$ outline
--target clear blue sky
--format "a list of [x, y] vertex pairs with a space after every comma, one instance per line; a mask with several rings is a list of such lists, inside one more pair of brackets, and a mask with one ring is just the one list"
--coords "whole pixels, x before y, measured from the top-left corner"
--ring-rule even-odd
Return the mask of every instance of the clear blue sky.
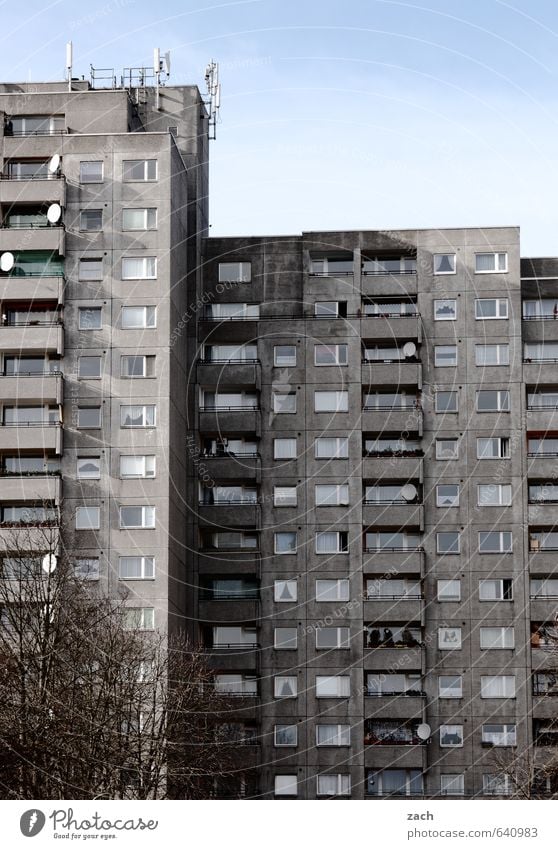
[[8, 80], [62, 78], [65, 41], [74, 40], [75, 73], [88, 75], [89, 65], [115, 67], [150, 64], [154, 45], [172, 51], [172, 83], [203, 83], [203, 69], [211, 56], [220, 61], [223, 91], [222, 120], [212, 149], [211, 216], [213, 234], [295, 233], [302, 230], [516, 224], [522, 227], [524, 255], [558, 255], [558, 8], [552, 0], [417, 0], [243, 0], [236, 2], [189, 0], [104, 0], [85, 4], [63, 0], [48, 3], [2, 3], [2, 78]]

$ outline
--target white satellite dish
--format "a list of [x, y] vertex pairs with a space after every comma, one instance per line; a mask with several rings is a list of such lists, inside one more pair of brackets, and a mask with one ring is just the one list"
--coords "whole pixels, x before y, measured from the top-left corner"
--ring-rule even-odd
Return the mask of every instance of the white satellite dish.
[[411, 342], [406, 342], [403, 347], [403, 353], [406, 358], [410, 358], [416, 356], [417, 349], [415, 343]]
[[51, 158], [48, 163], [47, 169], [50, 174], [55, 174], [58, 170], [60, 166], [60, 162], [61, 160], [59, 154], [54, 154]]
[[418, 737], [422, 740], [428, 740], [431, 735], [431, 727], [425, 723], [421, 723], [418, 727], [416, 732]]
[[412, 484], [405, 484], [401, 490], [401, 495], [405, 501], [413, 501], [417, 496], [417, 491], [416, 487]]
[[4, 252], [0, 257], [0, 270], [4, 272], [9, 272], [13, 268], [15, 261], [14, 255], [10, 252]]
[[48, 207], [47, 214], [47, 219], [50, 224], [54, 224], [58, 223], [61, 217], [62, 211], [60, 205], [57, 203], [53, 203]]
[[49, 574], [53, 572], [56, 568], [57, 562], [57, 557], [53, 554], [46, 554], [42, 561], [42, 568], [45, 573]]

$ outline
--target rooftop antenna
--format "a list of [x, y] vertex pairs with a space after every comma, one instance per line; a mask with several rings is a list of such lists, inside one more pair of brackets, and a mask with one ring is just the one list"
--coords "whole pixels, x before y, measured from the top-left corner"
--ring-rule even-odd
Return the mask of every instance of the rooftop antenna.
[[160, 48], [154, 48], [153, 63], [153, 67], [156, 83], [156, 109], [160, 110], [160, 96], [159, 89], [162, 82], [161, 75], [164, 74], [166, 80], [170, 75], [170, 51], [167, 51], [162, 58]]
[[207, 103], [208, 107], [209, 117], [208, 128], [209, 138], [214, 140], [216, 137], [216, 126], [219, 114], [221, 94], [221, 86], [219, 80], [219, 64], [212, 59], [206, 68], [205, 75], [205, 80], [209, 99]]
[[72, 41], [68, 41], [66, 45], [66, 68], [68, 83], [68, 91], [72, 91], [72, 83], [73, 61], [73, 46]]

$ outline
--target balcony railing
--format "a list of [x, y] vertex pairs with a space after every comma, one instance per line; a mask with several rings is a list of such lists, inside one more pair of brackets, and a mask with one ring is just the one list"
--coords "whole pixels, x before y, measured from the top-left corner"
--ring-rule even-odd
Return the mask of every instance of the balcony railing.
[[373, 319], [377, 318], [386, 319], [395, 319], [416, 318], [420, 317], [420, 313], [417, 311], [412, 311], [404, 313], [381, 312], [375, 313], [368, 313], [364, 312], [358, 316], [364, 319]]
[[219, 453], [202, 450], [201, 455], [205, 459], [221, 459], [225, 458], [246, 459], [256, 459], [260, 457], [260, 454], [256, 452], [250, 453], [237, 453], [227, 450], [225, 450]]
[[57, 318], [55, 319], [41, 320], [41, 319], [25, 321], [14, 321], [6, 320], [1, 323], [0, 327], [24, 327], [47, 326], [62, 326], [63, 322], [62, 318]]
[[5, 137], [19, 137], [42, 136], [60, 136], [67, 133], [67, 129], [46, 129], [40, 130], [13, 130], [4, 133]]
[[380, 505], [378, 506], [387, 505], [418, 505], [423, 503], [419, 498], [407, 499], [403, 498], [383, 499], [369, 499], [363, 498], [363, 505]]
[[219, 358], [203, 357], [199, 358], [198, 362], [202, 364], [255, 364], [260, 362], [258, 358]]
[[40, 428], [49, 427], [59, 427], [63, 424], [61, 422], [39, 421], [21, 421], [17, 422], [0, 422], [0, 427], [42, 427]]
[[522, 319], [524, 321], [535, 321], [558, 320], [558, 314], [548, 313], [550, 314], [543, 314], [531, 316], [523, 316]]
[[6, 373], [0, 374], [0, 377], [5, 378], [33, 377], [55, 377], [59, 376], [63, 373], [58, 370], [44, 370], [40, 371], [21, 371], [14, 373]]
[[243, 498], [241, 499], [221, 499], [213, 501], [206, 501], [200, 500], [197, 505], [201, 507], [216, 506], [220, 506], [249, 505], [256, 506], [262, 503], [260, 498], [253, 499], [247, 498]]
[[0, 225], [0, 229], [5, 230], [9, 230], [40, 229], [60, 229], [64, 227], [63, 223], [59, 222], [60, 223], [53, 224], [46, 220], [43, 222], [35, 222], [12, 224], [7, 223]]
[[392, 594], [394, 595], [376, 594], [366, 592], [364, 595], [364, 599], [368, 601], [400, 600], [422, 600], [425, 596], [422, 594]]
[[223, 592], [213, 593], [208, 590], [201, 590], [199, 594], [199, 599], [205, 601], [242, 601], [246, 600], [253, 601], [258, 601], [260, 597], [259, 591], [245, 591], [236, 593], [232, 592]]
[[392, 364], [404, 364], [411, 363], [417, 364], [421, 362], [420, 359], [415, 356], [409, 357], [401, 356], [403, 357], [390, 359], [378, 358], [372, 358], [362, 357], [361, 362], [363, 364], [373, 365]]
[[380, 404], [371, 405], [365, 403], [362, 410], [371, 412], [376, 411], [386, 411], [413, 410], [419, 411], [422, 409], [420, 401], [413, 400], [399, 403], [394, 405]]
[[558, 403], [552, 404], [547, 403], [543, 404], [539, 404], [527, 403], [527, 411], [552, 411], [558, 409]]
[[17, 181], [38, 180], [47, 181], [64, 179], [64, 175], [59, 173], [53, 174], [47, 173], [27, 174], [20, 174], [0, 173], [0, 180], [13, 180]]
[[554, 363], [558, 363], [558, 358], [540, 358], [523, 358], [523, 363], [525, 364]]
[[530, 458], [549, 457], [558, 457], [558, 452], [545, 452], [540, 451], [536, 452], [528, 452], [526, 456]]
[[236, 650], [245, 649], [249, 651], [256, 649], [260, 647], [259, 643], [254, 642], [252, 643], [221, 643], [206, 647], [206, 651], [225, 650]]
[[201, 412], [212, 412], [235, 411], [242, 411], [246, 412], [251, 411], [260, 411], [260, 406], [245, 406], [241, 405], [229, 406], [216, 405], [208, 406], [203, 405], [199, 408]]
[[416, 553], [423, 552], [424, 548], [421, 546], [410, 546], [406, 547], [400, 546], [387, 546], [375, 547], [365, 546], [364, 551], [367, 552], [376, 552], [380, 551], [385, 552], [399, 552]]
[[64, 273], [58, 269], [44, 269], [40, 271], [24, 271], [20, 268], [16, 268], [9, 272], [0, 272], [0, 278], [6, 279], [7, 278], [60, 278], [65, 279]]
[[398, 268], [400, 269], [380, 269], [368, 270], [363, 267], [362, 272], [362, 276], [388, 276], [395, 275], [393, 276], [404, 275], [416, 275], [417, 273], [416, 268], [412, 269]]
[[419, 458], [424, 457], [424, 449], [411, 449], [407, 450], [401, 449], [396, 449], [392, 450], [388, 449], [375, 451], [371, 450], [367, 452], [366, 448], [363, 452], [363, 457], [382, 458]]
[[11, 471], [4, 469], [0, 469], [0, 477], [18, 477], [16, 478], [25, 477], [61, 477], [61, 470], [47, 470], [49, 469], [33, 471]]
[[427, 694], [424, 691], [420, 690], [392, 691], [372, 692], [367, 689], [366, 696], [374, 698], [388, 697], [421, 698], [425, 698]]

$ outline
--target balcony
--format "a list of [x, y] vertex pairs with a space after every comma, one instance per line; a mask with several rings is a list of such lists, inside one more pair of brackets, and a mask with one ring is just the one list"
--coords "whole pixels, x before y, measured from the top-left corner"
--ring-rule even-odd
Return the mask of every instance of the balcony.
[[407, 297], [417, 294], [417, 276], [416, 271], [394, 273], [386, 272], [377, 272], [371, 273], [363, 270], [361, 280], [361, 287], [362, 295], [369, 298], [374, 297]]
[[29, 323], [20, 324], [0, 325], [0, 348], [5, 351], [16, 352], [55, 352], [59, 357], [64, 355], [64, 336], [62, 323], [37, 324]]
[[255, 433], [259, 435], [260, 431], [260, 412], [259, 407], [245, 406], [202, 407], [199, 411], [199, 429], [206, 433]]
[[14, 552], [14, 544], [19, 550], [42, 551], [49, 551], [56, 550], [59, 544], [60, 528], [55, 524], [42, 524], [44, 525], [14, 526], [0, 526], [0, 552]]
[[543, 479], [547, 477], [554, 479], [558, 478], [558, 453], [550, 452], [545, 453], [539, 452], [534, 453], [528, 453], [527, 458], [527, 468], [529, 476]]
[[365, 453], [362, 465], [362, 478], [380, 481], [386, 479], [408, 480], [412, 479], [422, 481], [423, 477], [423, 456], [407, 456], [398, 453], [382, 452], [384, 453], [371, 454]]
[[399, 671], [410, 670], [422, 667], [422, 648], [418, 646], [413, 647], [401, 646], [398, 648], [364, 648], [364, 662], [369, 666], [372, 664], [381, 666], [388, 669], [395, 669]]
[[366, 701], [365, 704], [365, 712], [367, 716], [390, 719], [404, 719], [408, 717], [421, 717], [425, 702], [425, 694], [408, 695], [401, 693], [386, 693], [379, 696], [375, 695], [373, 696], [365, 692]]
[[365, 550], [363, 557], [363, 572], [367, 574], [376, 575], [399, 573], [408, 573], [417, 574], [421, 576], [424, 574], [424, 551], [420, 548], [411, 548], [407, 550], [395, 549], [381, 549]]
[[[531, 597], [530, 604], [530, 608], [531, 618], [542, 621], [550, 621], [558, 610], [558, 598], [547, 597], [545, 598], [540, 596], [535, 598]], [[551, 643], [554, 647], [556, 651], [556, 655], [558, 660], [558, 630], [555, 644]]]
[[17, 452], [30, 450], [58, 454], [62, 454], [62, 426], [57, 423], [33, 423], [29, 424], [5, 425], [0, 425], [0, 452]]
[[528, 507], [528, 520], [530, 524], [538, 524], [551, 525], [558, 518], [558, 501], [541, 501], [529, 502]]
[[38, 300], [56, 301], [59, 305], [64, 303], [64, 295], [65, 281], [63, 275], [41, 276], [8, 276], [0, 275], [0, 302], [10, 301], [27, 302]]
[[66, 182], [63, 176], [47, 178], [42, 177], [19, 179], [0, 174], [0, 205], [9, 207], [15, 203], [30, 204], [41, 204], [58, 203], [63, 208], [66, 204]]
[[422, 410], [419, 402], [411, 398], [404, 406], [373, 406], [364, 404], [362, 414], [362, 430], [380, 433], [385, 432], [395, 432], [400, 433], [404, 431], [417, 433], [422, 436], [423, 418]]
[[203, 623], [217, 622], [235, 624], [242, 624], [252, 622], [260, 616], [260, 604], [258, 599], [252, 598], [242, 598], [238, 597], [213, 599], [200, 595], [198, 606], [198, 622]]
[[383, 595], [381, 596], [371, 597], [365, 598], [363, 606], [363, 614], [365, 619], [372, 620], [379, 623], [386, 621], [420, 621], [424, 605], [423, 597], [407, 597]]
[[388, 362], [363, 359], [361, 369], [361, 376], [362, 384], [366, 386], [373, 386], [377, 388], [398, 386], [402, 385], [415, 387], [419, 390], [422, 386], [422, 368], [420, 362], [401, 360]]
[[214, 669], [227, 672], [232, 671], [253, 671], [257, 669], [261, 650], [259, 644], [255, 643], [250, 645], [236, 644], [224, 644], [216, 646], [206, 646], [204, 650], [210, 665]]
[[361, 337], [365, 339], [388, 340], [392, 342], [396, 340], [401, 341], [413, 340], [420, 342], [422, 338], [420, 315], [380, 313], [375, 315], [361, 315]]
[[551, 384], [556, 380], [557, 366], [558, 360], [554, 359], [535, 360], [529, 359], [523, 359], [523, 382], [531, 384]]
[[261, 556], [260, 552], [252, 549], [234, 550], [202, 549], [198, 553], [198, 570], [201, 575], [210, 575], [218, 573], [240, 575], [254, 575], [259, 576], [261, 571]]
[[23, 227], [19, 228], [7, 227], [0, 228], [0, 252], [8, 251], [13, 252], [19, 252], [29, 250], [45, 251], [58, 253], [62, 257], [65, 252], [65, 228], [61, 226], [45, 226], [41, 227]]
[[377, 502], [363, 502], [362, 513], [363, 524], [372, 527], [388, 524], [402, 528], [410, 526], [418, 527], [422, 530], [424, 527], [424, 508], [422, 504], [414, 503], [409, 503], [402, 499], [383, 503]]
[[542, 339], [547, 342], [554, 341], [558, 341], [558, 321], [552, 312], [543, 316], [523, 317], [522, 324], [522, 339], [526, 342], [538, 342]]
[[46, 372], [42, 374], [22, 375], [0, 375], [0, 399], [4, 402], [16, 402], [20, 404], [24, 402], [33, 401], [57, 404], [61, 404], [63, 400], [63, 375]]
[[260, 515], [260, 505], [251, 500], [243, 501], [233, 501], [210, 504], [202, 503], [198, 504], [198, 522], [201, 527], [211, 527], [221, 530], [251, 527], [259, 527]]
[[46, 501], [56, 503], [60, 503], [61, 493], [61, 478], [59, 474], [42, 475], [38, 474], [34, 475], [2, 474], [0, 478], [0, 497], [2, 501], [10, 502], [33, 501], [38, 503]]
[[203, 453], [199, 456], [199, 461], [197, 465], [199, 476], [203, 477], [207, 472], [213, 480], [222, 480], [222, 481], [243, 479], [243, 480], [259, 482], [261, 475], [261, 457], [257, 454], [241, 454], [223, 453], [219, 454]]
[[365, 746], [365, 767], [384, 768], [388, 768], [394, 766], [398, 769], [413, 768], [421, 769], [426, 767], [427, 747], [423, 745], [407, 746]]
[[224, 385], [247, 386], [251, 387], [259, 385], [261, 369], [259, 360], [229, 360], [198, 360], [197, 367], [198, 383], [205, 385], [220, 386]]
[[[526, 429], [530, 431], [535, 431], [544, 432], [548, 430], [558, 430], [558, 401], [553, 404], [550, 400], [536, 399], [528, 400], [526, 408]], [[554, 372], [556, 375], [556, 367], [554, 367]]]

